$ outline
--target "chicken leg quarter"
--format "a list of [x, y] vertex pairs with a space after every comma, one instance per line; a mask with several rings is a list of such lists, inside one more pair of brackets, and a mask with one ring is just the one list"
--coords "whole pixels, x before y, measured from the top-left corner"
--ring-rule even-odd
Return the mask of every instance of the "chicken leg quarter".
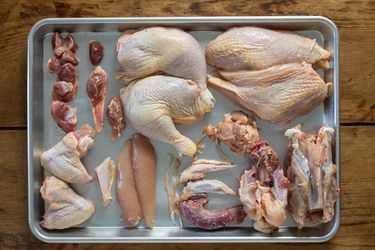
[[209, 105], [214, 106], [214, 98], [207, 88], [206, 81], [206, 64], [204, 52], [197, 41], [188, 33], [182, 30], [174, 28], [158, 27], [151, 27], [141, 30], [129, 30], [124, 32], [117, 41], [116, 48], [116, 52], [118, 61], [121, 66], [121, 70], [116, 73], [116, 77], [128, 82], [141, 79], [151, 75], [162, 73], [164, 74], [194, 81], [201, 90], [202, 101]]
[[180, 154], [191, 156], [196, 152], [196, 146], [193, 141], [179, 132], [175, 127], [174, 122], [181, 124], [189, 124], [203, 119], [205, 113], [211, 110], [212, 106], [208, 105], [202, 100], [201, 91], [195, 82], [174, 77], [166, 76], [152, 76], [141, 80], [122, 89], [121, 96], [124, 106], [125, 115], [130, 122], [137, 131], [148, 137], [172, 144]]

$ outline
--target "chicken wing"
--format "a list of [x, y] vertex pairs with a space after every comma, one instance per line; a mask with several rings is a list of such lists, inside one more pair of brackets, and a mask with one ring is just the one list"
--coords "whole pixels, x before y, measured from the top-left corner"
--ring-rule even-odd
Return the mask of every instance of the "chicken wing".
[[71, 132], [64, 136], [61, 142], [57, 143], [54, 147], [42, 153], [40, 161], [42, 167], [55, 176], [69, 183], [88, 183], [93, 179], [87, 172], [83, 164], [81, 163], [80, 158], [83, 157], [92, 146], [94, 142], [95, 133], [89, 125], [86, 124], [81, 127], [81, 129], [75, 132]]
[[50, 205], [43, 216], [43, 219], [40, 223], [41, 226], [48, 229], [64, 229], [78, 225], [90, 218], [95, 211], [95, 207], [91, 201], [87, 200], [79, 195], [65, 182], [53, 176], [51, 176], [46, 178], [40, 190], [43, 199], [50, 204]]

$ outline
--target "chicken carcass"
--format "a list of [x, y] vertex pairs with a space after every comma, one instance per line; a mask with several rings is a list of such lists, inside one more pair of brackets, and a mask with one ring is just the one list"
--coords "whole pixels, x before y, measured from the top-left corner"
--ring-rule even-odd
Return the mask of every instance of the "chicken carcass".
[[124, 105], [125, 114], [128, 120], [138, 132], [148, 137], [172, 144], [180, 154], [192, 156], [196, 153], [196, 146], [194, 142], [187, 137], [182, 135], [176, 128], [174, 123], [185, 124], [189, 124], [203, 119], [205, 113], [212, 110], [212, 106], [203, 101], [201, 94], [201, 90], [194, 81], [174, 77], [157, 75], [159, 76], [151, 76], [143, 79], [122, 89], [121, 90], [121, 98]]
[[53, 118], [59, 127], [66, 133], [72, 132], [76, 130], [77, 118], [76, 114], [77, 112], [77, 108], [73, 108], [68, 104], [61, 101], [52, 101], [51, 112], [51, 114]]
[[241, 178], [239, 191], [240, 199], [249, 218], [254, 220], [254, 228], [259, 231], [266, 233], [270, 233], [277, 227], [283, 224], [286, 219], [287, 196], [289, 181], [284, 175], [283, 171], [279, 166], [279, 160], [275, 151], [270, 147], [266, 141], [261, 141], [250, 155], [251, 163], [251, 169], [245, 171]]
[[208, 75], [208, 81], [210, 86], [216, 89], [235, 103], [255, 113], [261, 118], [276, 123], [288, 123], [295, 117], [307, 114], [324, 101], [328, 94], [328, 88], [332, 83], [325, 83], [323, 79], [314, 71], [310, 64], [304, 63], [293, 63], [291, 64], [278, 65], [263, 70], [255, 71], [236, 71], [232, 72], [226, 71], [219, 71], [212, 74]]
[[236, 28], [232, 28], [220, 35], [209, 43], [206, 50], [207, 63], [212, 66], [222, 69], [233, 71], [242, 70], [258, 70], [281, 64], [306, 62], [315, 66], [325, 68], [329, 68], [329, 60], [332, 56], [329, 52], [318, 45], [316, 41], [291, 31], [277, 31], [256, 27], [240, 27]]
[[102, 204], [107, 207], [110, 203], [112, 199], [112, 194], [111, 196], [113, 183], [114, 182], [116, 166], [114, 162], [108, 157], [96, 168], [95, 169], [96, 175], [97, 173], [99, 183], [102, 193]]
[[81, 184], [90, 182], [93, 178], [88, 174], [83, 164], [81, 163], [80, 158], [83, 157], [92, 146], [94, 142], [95, 133], [91, 127], [87, 124], [85, 124], [77, 131], [66, 134], [62, 140], [50, 149], [42, 153], [40, 161], [42, 167], [55, 176], [69, 183], [79, 183]]
[[123, 105], [121, 101], [118, 97], [112, 97], [109, 102], [106, 111], [107, 118], [112, 130], [112, 137], [111, 135], [112, 140], [115, 140], [121, 136], [121, 132], [124, 128], [125, 130], [126, 125], [123, 108]]
[[90, 218], [95, 211], [95, 208], [92, 202], [79, 195], [65, 182], [53, 176], [50, 176], [45, 179], [40, 190], [43, 199], [50, 204], [50, 205], [43, 216], [43, 219], [40, 223], [41, 226], [48, 229], [64, 229], [78, 225]]
[[180, 29], [161, 27], [151, 27], [140, 30], [130, 30], [123, 33], [117, 41], [116, 50], [118, 62], [121, 66], [121, 71], [117, 71], [117, 78], [121, 78], [126, 82], [130, 82], [135, 80], [144, 78], [148, 76], [157, 74], [161, 72], [167, 75], [178, 77], [196, 82], [201, 91], [202, 100], [208, 105], [214, 106], [214, 99], [206, 85], [206, 65], [204, 52], [197, 41], [189, 34]]
[[104, 123], [104, 119], [103, 115], [104, 109], [104, 101], [106, 96], [107, 90], [107, 74], [100, 66], [96, 66], [93, 70], [90, 75], [89, 79], [86, 86], [88, 96], [90, 99], [92, 107], [92, 112], [95, 125], [98, 132], [102, 130]]
[[324, 125], [320, 129], [317, 135], [307, 135], [301, 131], [301, 125], [297, 125], [296, 127], [289, 129], [285, 132], [285, 136], [289, 137], [290, 141], [289, 147], [292, 148], [292, 153], [290, 163], [287, 174], [292, 186], [288, 197], [290, 210], [293, 218], [299, 228], [303, 227], [306, 220], [315, 223], [325, 223], [331, 221], [334, 215], [334, 205], [339, 193], [339, 188], [336, 182], [336, 167], [332, 161], [332, 142], [334, 133], [334, 129]]

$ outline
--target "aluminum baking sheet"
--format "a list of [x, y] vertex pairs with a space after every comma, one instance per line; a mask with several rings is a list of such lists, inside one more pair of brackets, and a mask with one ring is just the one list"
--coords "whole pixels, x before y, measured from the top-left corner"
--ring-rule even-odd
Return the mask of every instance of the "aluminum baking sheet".
[[[173, 224], [170, 220], [163, 178], [169, 161], [168, 153], [176, 154], [173, 146], [151, 139], [157, 153], [157, 208], [155, 229], [145, 229], [142, 223], [138, 229], [127, 229], [123, 226], [120, 209], [116, 199], [116, 191], [113, 187], [113, 200], [108, 208], [101, 205], [101, 194], [97, 178], [89, 184], [73, 185], [74, 189], [83, 196], [92, 200], [96, 208], [94, 215], [84, 223], [71, 229], [50, 231], [40, 227], [39, 222], [46, 206], [41, 198], [39, 190], [44, 178], [48, 173], [41, 168], [39, 161], [40, 154], [60, 141], [64, 134], [57, 126], [50, 115], [51, 91], [56, 77], [49, 73], [46, 66], [48, 59], [52, 56], [51, 38], [54, 31], [72, 33], [79, 46], [77, 54], [81, 61], [78, 67], [78, 88], [77, 97], [69, 104], [78, 108], [78, 126], [87, 123], [93, 125], [90, 102], [86, 93], [86, 82], [93, 67], [89, 62], [88, 45], [90, 40], [97, 40], [103, 44], [105, 53], [101, 65], [109, 74], [106, 104], [111, 96], [118, 95], [122, 85], [113, 78], [114, 71], [119, 68], [115, 54], [115, 44], [120, 33], [126, 29], [160, 25], [165, 26], [181, 27], [194, 36], [204, 49], [208, 42], [231, 26], [246, 25], [256, 25], [276, 29], [294, 30], [315, 40], [333, 54], [332, 69], [324, 72], [318, 71], [325, 80], [334, 83], [334, 90], [331, 97], [309, 114], [295, 119], [289, 125], [281, 126], [257, 119], [261, 137], [269, 141], [280, 157], [280, 162], [283, 163], [288, 141], [282, 134], [286, 129], [298, 123], [303, 123], [303, 131], [315, 133], [323, 122], [336, 129], [336, 164], [339, 165], [338, 80], [338, 32], [336, 26], [328, 19], [321, 17], [201, 17], [197, 18], [108, 18], [44, 19], [34, 25], [29, 34], [28, 47], [28, 147], [29, 181], [29, 222], [31, 230], [39, 239], [48, 242], [285, 242], [324, 241], [330, 239], [339, 228], [339, 199], [336, 205], [336, 216], [330, 223], [313, 226], [308, 226], [298, 231], [289, 216], [286, 223], [275, 233], [271, 235], [259, 233], [252, 228], [252, 222], [248, 219], [241, 225], [213, 231], [198, 230], [182, 220], [181, 226]], [[109, 125], [105, 122], [104, 130], [96, 136], [94, 146], [82, 160], [90, 175], [95, 176], [94, 170], [106, 157], [110, 157], [116, 161], [124, 143], [135, 131], [129, 123], [121, 139], [111, 142]], [[216, 91], [212, 90], [216, 102], [214, 110], [206, 116], [204, 120], [194, 125], [183, 125], [177, 126], [181, 132], [196, 141], [200, 137], [203, 127], [210, 122], [216, 124], [222, 119], [224, 114], [236, 110], [243, 110]], [[237, 177], [249, 164], [248, 160], [233, 154], [223, 147], [228, 157], [240, 167], [221, 173], [209, 174], [210, 178], [221, 179], [234, 189], [238, 189]], [[216, 195], [211, 195], [208, 207], [212, 209], [225, 207], [240, 203], [238, 198]], [[221, 159], [214, 144], [206, 141], [206, 146], [199, 158], [214, 159]], [[184, 157], [182, 161], [182, 166], [186, 165], [190, 159]]]

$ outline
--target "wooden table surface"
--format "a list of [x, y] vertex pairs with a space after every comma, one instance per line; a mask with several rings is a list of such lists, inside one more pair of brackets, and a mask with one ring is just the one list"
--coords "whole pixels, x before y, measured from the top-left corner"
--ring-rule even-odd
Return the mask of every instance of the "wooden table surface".
[[49, 1], [43, 0], [25, 1], [7, 0], [0, 3], [0, 137], [0, 249], [47, 249], [54, 247], [61, 249], [142, 249], [146, 245], [138, 244], [46, 244], [36, 239], [29, 231], [27, 219], [27, 199], [26, 98], [27, 34], [32, 25], [40, 19], [50, 17], [130, 17], [153, 16], [231, 16], [240, 15], [247, 16], [270, 15], [320, 15], [328, 17], [336, 23], [340, 31], [340, 100], [341, 144], [341, 195], [342, 199], [341, 224], [338, 234], [331, 241], [321, 244], [183, 244], [159, 244], [147, 245], [153, 249], [192, 249], [198, 247], [208, 249], [291, 249], [375, 249], [375, 80], [375, 1], [354, 0], [336, 1], [325, 1], [267, 0], [263, 1], [233, 0], [178, 1], [170, 0], [146, 1], [134, 0], [121, 2], [115, 0], [87, 1], [59, 0]]

